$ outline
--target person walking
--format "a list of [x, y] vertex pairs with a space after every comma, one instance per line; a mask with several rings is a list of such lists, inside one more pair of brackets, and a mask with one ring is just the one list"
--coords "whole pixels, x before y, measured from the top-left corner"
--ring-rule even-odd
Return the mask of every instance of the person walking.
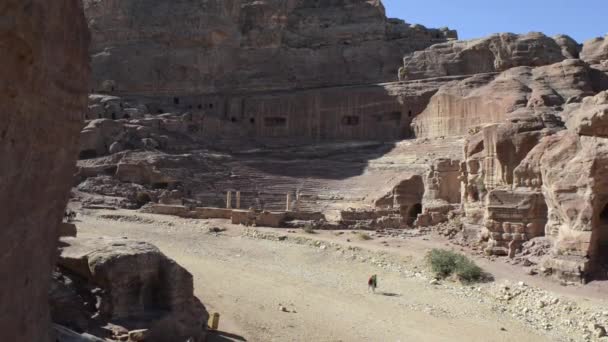
[[376, 276], [375, 274], [371, 276], [368, 281], [368, 291], [370, 290], [375, 293], [375, 289], [377, 288], [377, 274]]

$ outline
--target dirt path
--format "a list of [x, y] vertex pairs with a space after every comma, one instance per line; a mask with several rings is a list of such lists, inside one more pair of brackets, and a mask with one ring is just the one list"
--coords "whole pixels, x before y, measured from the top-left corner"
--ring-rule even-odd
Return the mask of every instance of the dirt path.
[[[204, 302], [210, 311], [222, 313], [221, 330], [229, 332], [223, 337], [216, 337], [217, 341], [502, 341], [546, 341], [555, 340], [523, 324], [491, 303], [470, 296], [470, 292], [430, 286], [426, 280], [415, 273], [410, 277], [356, 258], [345, 257], [345, 251], [242, 237], [243, 228], [218, 221], [200, 221], [122, 211], [96, 211], [79, 217], [78, 227], [80, 236], [122, 236], [151, 242], [194, 274], [196, 295]], [[415, 270], [419, 265], [419, 255], [425, 251], [426, 242], [422, 241], [409, 251], [403, 248], [395, 255], [402, 260], [402, 264]], [[378, 274], [380, 285], [378, 294], [367, 293], [366, 281], [370, 274]], [[229, 230], [219, 235], [207, 233], [208, 226], [224, 226]], [[328, 234], [315, 238], [335, 239]], [[279, 311], [279, 305], [286, 307], [289, 312]], [[368, 248], [384, 248], [370, 243]]]

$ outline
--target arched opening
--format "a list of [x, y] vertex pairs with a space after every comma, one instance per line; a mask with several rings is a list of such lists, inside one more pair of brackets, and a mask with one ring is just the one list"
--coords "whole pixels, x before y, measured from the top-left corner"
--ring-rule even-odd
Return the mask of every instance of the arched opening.
[[198, 104], [197, 108], [200, 110], [202, 109], [202, 104]]
[[158, 115], [159, 114], [163, 114], [163, 110], [162, 109], [158, 109], [160, 110], [157, 110]]
[[238, 120], [234, 117], [231, 117], [231, 122], [236, 123], [237, 121]]
[[411, 109], [410, 111], [409, 109], [408, 113], [408, 117], [412, 117], [413, 114]]
[[114, 112], [112, 112], [111, 115], [112, 120], [116, 120], [116, 113]]
[[255, 124], [255, 118], [251, 117], [253, 118], [250, 118], [249, 120], [251, 124]]
[[179, 105], [180, 103], [180, 101], [179, 97], [174, 97], [173, 100], [174, 105]]
[[123, 119], [130, 119], [130, 115], [127, 113], [126, 112], [123, 116]]

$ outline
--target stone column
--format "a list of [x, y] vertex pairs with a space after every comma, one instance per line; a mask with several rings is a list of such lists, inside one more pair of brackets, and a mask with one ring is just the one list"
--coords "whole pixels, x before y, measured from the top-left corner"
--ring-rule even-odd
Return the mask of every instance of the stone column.
[[238, 191], [236, 193], [236, 209], [240, 209], [241, 207], [241, 193], [242, 192]]
[[228, 191], [226, 197], [226, 207], [227, 209], [231, 209], [232, 207], [232, 192], [230, 191]]
[[286, 211], [290, 211], [291, 194], [289, 193], [287, 193], [286, 198]]

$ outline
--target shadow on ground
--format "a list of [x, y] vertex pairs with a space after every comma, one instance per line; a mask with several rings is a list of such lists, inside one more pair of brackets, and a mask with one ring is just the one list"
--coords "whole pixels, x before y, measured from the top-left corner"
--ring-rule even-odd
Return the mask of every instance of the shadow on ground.
[[226, 342], [231, 341], [229, 342], [240, 341], [247, 341], [244, 337], [234, 334], [226, 332], [220, 331], [210, 331], [208, 337], [206, 341], [209, 342]]

